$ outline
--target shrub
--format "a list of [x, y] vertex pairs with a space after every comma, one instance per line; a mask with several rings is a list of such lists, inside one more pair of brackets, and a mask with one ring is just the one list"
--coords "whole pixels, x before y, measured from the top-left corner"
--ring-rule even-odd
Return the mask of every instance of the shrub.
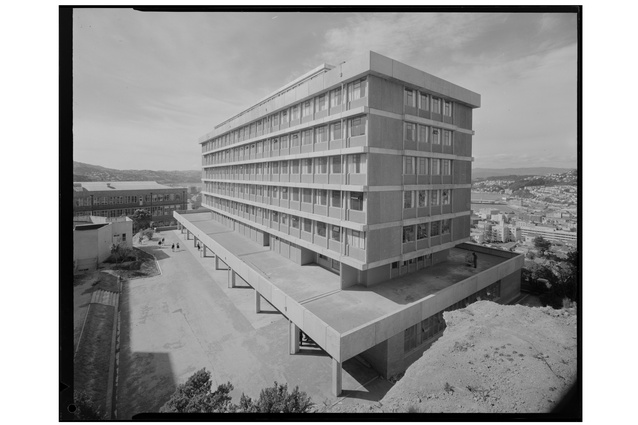
[[104, 415], [100, 411], [99, 407], [95, 405], [93, 401], [84, 391], [80, 390], [74, 390], [74, 399], [75, 411], [73, 412], [75, 420], [85, 420], [89, 421], [96, 420], [101, 420], [105, 419]]
[[160, 412], [165, 413], [222, 413], [234, 411], [229, 394], [233, 387], [230, 383], [219, 385], [216, 391], [211, 391], [212, 383], [210, 380], [211, 374], [203, 368], [191, 376], [185, 384], [179, 385], [169, 400], [160, 408]]
[[270, 413], [306, 413], [314, 406], [309, 396], [304, 392], [299, 391], [298, 387], [295, 387], [291, 393], [288, 392], [287, 384], [278, 384], [275, 380], [274, 386], [262, 390], [259, 399], [255, 402], [242, 394], [242, 398], [240, 401], [239, 410], [247, 412]]

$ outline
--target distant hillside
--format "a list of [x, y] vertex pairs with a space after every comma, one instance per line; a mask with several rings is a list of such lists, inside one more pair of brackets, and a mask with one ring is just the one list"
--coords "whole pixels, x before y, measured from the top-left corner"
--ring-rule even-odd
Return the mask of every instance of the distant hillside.
[[157, 171], [149, 170], [124, 170], [110, 169], [104, 167], [73, 161], [73, 182], [101, 181], [155, 181], [162, 184], [176, 184], [188, 182], [201, 182], [201, 170], [173, 171], [167, 171], [161, 170]]
[[543, 167], [533, 167], [529, 168], [506, 168], [502, 169], [480, 168], [472, 168], [472, 180], [490, 177], [508, 176], [517, 175], [542, 175], [562, 173], [567, 172], [575, 168], [565, 168]]

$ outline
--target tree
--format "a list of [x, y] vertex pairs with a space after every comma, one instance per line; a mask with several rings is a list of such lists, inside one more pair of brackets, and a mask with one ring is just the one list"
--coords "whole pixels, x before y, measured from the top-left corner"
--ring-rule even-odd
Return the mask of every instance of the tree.
[[242, 395], [242, 399], [240, 402], [240, 407], [247, 407], [251, 411], [256, 411], [260, 413], [308, 413], [313, 406], [311, 399], [305, 392], [300, 392], [297, 386], [289, 394], [287, 384], [278, 384], [275, 380], [274, 386], [261, 390], [259, 399], [253, 403], [251, 399]]
[[165, 413], [225, 413], [234, 411], [229, 394], [234, 388], [230, 382], [218, 386], [217, 390], [211, 391], [212, 385], [210, 372], [203, 368], [192, 375], [185, 384], [179, 385], [174, 393], [168, 401], [160, 408], [160, 412]]
[[149, 227], [151, 222], [151, 215], [149, 211], [145, 209], [137, 209], [131, 217], [136, 230], [136, 232], [145, 229]]
[[131, 255], [132, 249], [122, 242], [117, 244], [113, 244], [110, 251], [113, 258], [117, 264], [118, 264], [125, 259]]
[[541, 236], [538, 236], [534, 238], [533, 242], [535, 247], [540, 251], [540, 256], [544, 256], [546, 251], [548, 251], [551, 247], [551, 242], [545, 239]]
[[84, 420], [88, 421], [101, 420], [105, 419], [100, 410], [98, 406], [96, 406], [92, 399], [82, 390], [74, 390], [74, 399], [75, 411], [73, 412], [75, 420]]

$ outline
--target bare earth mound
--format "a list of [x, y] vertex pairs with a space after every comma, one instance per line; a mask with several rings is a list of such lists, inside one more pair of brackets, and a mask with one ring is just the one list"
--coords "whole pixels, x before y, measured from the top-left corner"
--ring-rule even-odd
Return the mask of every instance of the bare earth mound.
[[386, 395], [377, 407], [365, 406], [333, 406], [331, 412], [409, 412], [436, 413], [546, 413], [551, 411], [575, 382], [577, 371], [577, 322], [576, 309], [555, 310], [549, 307], [533, 308], [518, 305], [506, 306], [487, 301], [479, 301], [463, 309], [443, 314], [447, 327], [442, 337], [416, 362], [406, 371], [405, 375]]

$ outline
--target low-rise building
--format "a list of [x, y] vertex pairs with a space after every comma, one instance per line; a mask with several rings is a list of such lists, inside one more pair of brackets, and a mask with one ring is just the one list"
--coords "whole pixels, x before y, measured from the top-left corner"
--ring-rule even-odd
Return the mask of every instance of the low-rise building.
[[113, 182], [73, 182], [74, 217], [90, 215], [111, 218], [127, 216], [132, 216], [136, 210], [142, 208], [146, 209], [151, 213], [153, 222], [157, 225], [167, 225], [173, 221], [172, 212], [178, 210], [187, 210], [188, 189], [184, 187], [169, 187], [153, 181], [117, 181]]
[[94, 216], [80, 216], [74, 218], [73, 237], [73, 249], [74, 271], [78, 272], [83, 271], [96, 269], [99, 264], [107, 259], [111, 254], [111, 246], [121, 244], [132, 249], [133, 228], [133, 223], [131, 219], [127, 217], [110, 218]]

